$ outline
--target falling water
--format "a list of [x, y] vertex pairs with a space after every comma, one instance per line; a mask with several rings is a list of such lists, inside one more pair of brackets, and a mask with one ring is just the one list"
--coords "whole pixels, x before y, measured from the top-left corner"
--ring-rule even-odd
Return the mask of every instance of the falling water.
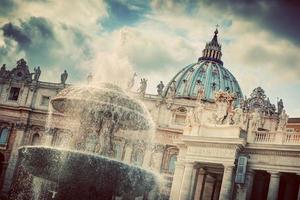
[[151, 143], [153, 139], [153, 130], [154, 126], [152, 121], [150, 115], [144, 105], [126, 93], [119, 87], [112, 84], [103, 83], [97, 87], [89, 86], [72, 86], [64, 89], [55, 97], [51, 101], [46, 126], [45, 140], [43, 140], [42, 146], [34, 147], [24, 147], [20, 149], [20, 167], [26, 171], [19, 171], [30, 177], [32, 187], [31, 194], [31, 199], [63, 199], [67, 197], [74, 199], [82, 199], [86, 198], [95, 199], [108, 199], [120, 197], [124, 199], [131, 199], [141, 195], [152, 199], [156, 199], [158, 194], [159, 180], [158, 176], [151, 172], [135, 166], [131, 166], [122, 162], [115, 160], [117, 153], [116, 145], [121, 138], [127, 142], [139, 141], [145, 143]]

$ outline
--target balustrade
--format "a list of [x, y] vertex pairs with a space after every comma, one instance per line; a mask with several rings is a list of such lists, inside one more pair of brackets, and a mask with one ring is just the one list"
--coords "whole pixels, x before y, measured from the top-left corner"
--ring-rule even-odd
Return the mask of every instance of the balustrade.
[[300, 145], [300, 132], [277, 132], [259, 131], [255, 131], [249, 134], [254, 134], [253, 141], [247, 141], [251, 143], [272, 144], [276, 144], [295, 145]]

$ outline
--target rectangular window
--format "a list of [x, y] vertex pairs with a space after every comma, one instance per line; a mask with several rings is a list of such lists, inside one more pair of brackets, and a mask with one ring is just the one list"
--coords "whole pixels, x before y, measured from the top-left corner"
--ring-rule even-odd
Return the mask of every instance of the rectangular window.
[[176, 114], [175, 117], [175, 121], [174, 119], [175, 123], [175, 124], [182, 125], [186, 124], [185, 123], [186, 117], [185, 115]]
[[41, 103], [41, 105], [46, 106], [50, 105], [49, 104], [50, 98], [49, 96], [42, 96]]
[[17, 101], [19, 96], [20, 90], [20, 88], [15, 87], [11, 87], [8, 100]]

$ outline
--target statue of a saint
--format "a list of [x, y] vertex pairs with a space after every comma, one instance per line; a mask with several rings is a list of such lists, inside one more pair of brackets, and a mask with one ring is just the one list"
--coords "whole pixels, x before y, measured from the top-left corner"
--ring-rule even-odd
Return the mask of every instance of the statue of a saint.
[[279, 116], [282, 112], [284, 107], [282, 99], [280, 99], [277, 104], [278, 112]]
[[64, 84], [65, 84], [66, 81], [68, 77], [68, 74], [66, 70], [64, 70], [64, 71], [61, 75], [61, 83]]
[[169, 87], [168, 96], [170, 98], [174, 98], [176, 93], [176, 82], [177, 81], [173, 80], [170, 85]]
[[138, 90], [139, 94], [142, 96], [144, 96], [146, 92], [147, 84], [147, 79], [143, 78], [142, 78], [140, 82], [140, 86]]
[[251, 122], [252, 131], [257, 131], [260, 126], [261, 128], [262, 122], [262, 117], [260, 111], [259, 113], [259, 109], [255, 109], [251, 116], [252, 117]]
[[157, 86], [157, 92], [159, 96], [162, 96], [163, 88], [164, 90], [164, 85], [162, 81], [160, 81], [160, 82]]
[[280, 131], [284, 131], [286, 127], [286, 125], [288, 121], [288, 115], [287, 115], [285, 110], [283, 109], [279, 117], [279, 120], [277, 130]]
[[36, 67], [38, 68], [34, 68], [34, 81], [38, 81], [41, 74], [40, 66]]

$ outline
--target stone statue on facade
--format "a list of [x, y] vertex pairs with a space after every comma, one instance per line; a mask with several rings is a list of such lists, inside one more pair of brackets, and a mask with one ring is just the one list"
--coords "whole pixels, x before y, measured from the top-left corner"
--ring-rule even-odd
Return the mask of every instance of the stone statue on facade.
[[167, 97], [168, 95], [168, 98], [174, 98], [176, 93], [176, 82], [177, 81], [173, 80], [170, 85], [169, 88], [168, 93]]
[[134, 85], [135, 81], [135, 77], [138, 75], [135, 73], [134, 73], [131, 79], [128, 81], [127, 85], [127, 89], [131, 89]]
[[244, 116], [243, 110], [239, 107], [241, 106], [237, 106], [233, 111], [234, 114], [232, 120], [235, 125], [242, 127], [244, 121], [243, 117], [244, 118], [243, 114]]
[[194, 125], [195, 117], [193, 109], [191, 109], [187, 112], [186, 119], [186, 126], [191, 127], [192, 127], [193, 123]]
[[160, 82], [157, 86], [157, 92], [159, 96], [162, 96], [163, 91], [164, 87], [164, 85], [162, 81], [160, 81]]
[[253, 113], [251, 115], [251, 127], [252, 131], [257, 131], [259, 127], [260, 128], [262, 125], [262, 117], [260, 111], [259, 113], [259, 109], [255, 109]]
[[68, 74], [66, 70], [64, 70], [64, 71], [61, 75], [61, 83], [64, 84], [65, 84], [68, 77]]
[[140, 86], [138, 90], [139, 94], [142, 96], [144, 96], [146, 92], [147, 86], [147, 79], [143, 78], [142, 78], [140, 82]]
[[41, 74], [40, 66], [36, 67], [38, 68], [34, 68], [34, 81], [38, 81]]
[[287, 128], [286, 127], [288, 120], [288, 115], [287, 115], [285, 110], [283, 109], [280, 115], [279, 114], [279, 119], [277, 129], [279, 131], [283, 131]]
[[9, 78], [7, 77], [6, 77], [8, 73], [7, 72], [6, 68], [6, 64], [3, 64], [0, 70], [0, 77], [5, 78]]
[[278, 114], [280, 115], [282, 112], [284, 107], [282, 99], [280, 99], [277, 103]]

